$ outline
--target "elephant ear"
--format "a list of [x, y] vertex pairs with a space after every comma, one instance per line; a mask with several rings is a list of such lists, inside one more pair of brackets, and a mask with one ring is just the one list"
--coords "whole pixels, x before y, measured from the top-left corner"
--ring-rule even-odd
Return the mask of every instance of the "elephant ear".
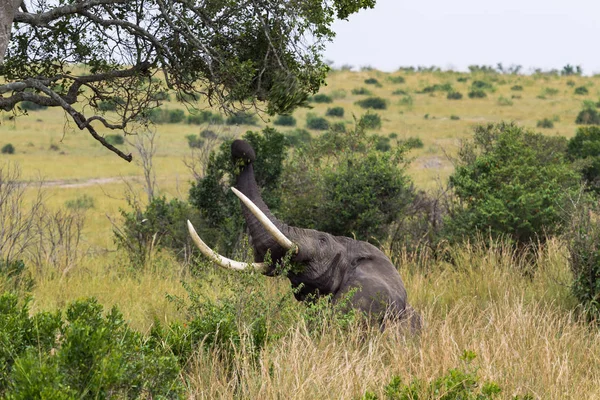
[[243, 165], [247, 165], [255, 161], [256, 157], [255, 151], [249, 143], [243, 140], [234, 140], [231, 146], [231, 154], [234, 165], [238, 165], [238, 163], [242, 163]]

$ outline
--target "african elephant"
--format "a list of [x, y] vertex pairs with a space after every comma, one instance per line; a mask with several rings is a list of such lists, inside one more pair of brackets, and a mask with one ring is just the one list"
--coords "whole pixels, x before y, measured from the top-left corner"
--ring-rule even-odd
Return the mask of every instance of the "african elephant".
[[[240, 168], [233, 191], [242, 201], [243, 214], [249, 230], [256, 263], [248, 264], [230, 260], [212, 251], [199, 237], [189, 221], [188, 226], [191, 236], [204, 255], [214, 260], [222, 266], [235, 269], [243, 269], [251, 266], [268, 275], [274, 274], [276, 262], [282, 259], [288, 251], [292, 251], [292, 261], [303, 268], [286, 273], [295, 291], [296, 298], [301, 301], [323, 295], [331, 295], [334, 302], [348, 294], [351, 306], [364, 312], [381, 323], [386, 318], [409, 320], [413, 331], [420, 330], [421, 318], [408, 304], [406, 291], [402, 280], [396, 268], [383, 252], [369, 243], [345, 237], [337, 236], [315, 230], [298, 228], [285, 224], [274, 217], [262, 199], [254, 174], [253, 162], [256, 158], [255, 153], [250, 144], [242, 140], [235, 140], [231, 147], [232, 160]], [[267, 265], [264, 261], [268, 251], [272, 262]]]

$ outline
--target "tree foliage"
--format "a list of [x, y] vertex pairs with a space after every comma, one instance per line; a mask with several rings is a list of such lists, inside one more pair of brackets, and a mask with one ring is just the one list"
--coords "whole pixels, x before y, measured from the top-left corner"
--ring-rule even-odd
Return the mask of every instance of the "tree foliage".
[[446, 234], [451, 241], [472, 238], [479, 232], [496, 238], [505, 237], [518, 246], [528, 245], [539, 240], [543, 242], [546, 236], [561, 232], [561, 216], [569, 197], [574, 194], [579, 185], [579, 176], [564, 159], [566, 139], [547, 137], [527, 130], [511, 123], [500, 123], [476, 127], [473, 141], [464, 145], [459, 154], [458, 164], [449, 181], [460, 201], [451, 218], [446, 221]]
[[[317, 92], [323, 82], [328, 68], [321, 56], [324, 46], [335, 35], [330, 28], [336, 18], [343, 19], [363, 8], [372, 8], [376, 0], [348, 0], [288, 2], [283, 0], [235, 1], [205, 0], [70, 0], [51, 2], [33, 0], [24, 3], [12, 2], [0, 23], [6, 24], [5, 18], [14, 12], [12, 35], [0, 71], [4, 83], [0, 87], [0, 110], [12, 111], [23, 101], [63, 108], [80, 129], [87, 129], [96, 140], [125, 159], [132, 160], [97, 133], [96, 125], [123, 131], [144, 116], [144, 111], [158, 106], [166, 88], [176, 91], [179, 99], [206, 97], [210, 105], [217, 105], [229, 112], [244, 110], [260, 102], [270, 114], [284, 114], [307, 102], [309, 95]], [[113, 101], [116, 113], [108, 116], [100, 109], [102, 102]], [[0, 37], [0, 49], [5, 48], [7, 37]]]

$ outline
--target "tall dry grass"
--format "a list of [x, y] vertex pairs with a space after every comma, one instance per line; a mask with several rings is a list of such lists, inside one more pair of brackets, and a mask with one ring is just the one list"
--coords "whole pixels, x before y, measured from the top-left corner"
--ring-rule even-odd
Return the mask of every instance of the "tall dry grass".
[[569, 293], [567, 267], [560, 241], [551, 241], [538, 255], [538, 270], [525, 276], [513, 254], [500, 244], [487, 249], [483, 246], [469, 246], [455, 251], [455, 266], [435, 264], [426, 271], [413, 265], [403, 266], [408, 290], [414, 305], [424, 315], [425, 327], [419, 336], [411, 336], [395, 325], [383, 331], [356, 326], [343, 330], [325, 320], [320, 332], [309, 331], [301, 320], [281, 339], [270, 343], [256, 358], [247, 343], [240, 346], [234, 358], [224, 361], [222, 355], [215, 351], [200, 350], [192, 361], [188, 377], [191, 398], [345, 399], [360, 398], [368, 390], [385, 399], [384, 386], [397, 374], [405, 383], [415, 379], [429, 382], [462, 365], [461, 356], [466, 349], [478, 354], [470, 368], [476, 368], [481, 381], [495, 381], [502, 389], [501, 399], [530, 393], [535, 399], [587, 399], [600, 398], [600, 331], [580, 321], [572, 309], [574, 302]]

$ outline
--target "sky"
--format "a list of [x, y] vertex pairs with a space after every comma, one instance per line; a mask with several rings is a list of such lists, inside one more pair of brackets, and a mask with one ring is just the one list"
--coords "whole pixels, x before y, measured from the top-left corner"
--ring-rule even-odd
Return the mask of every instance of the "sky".
[[443, 69], [466, 70], [469, 65], [496, 65], [500, 62], [506, 67], [512, 64], [523, 66], [523, 72], [527, 72], [534, 68], [559, 69], [568, 64], [581, 66], [585, 74], [600, 73], [600, 0], [378, 0], [373, 10], [363, 10], [353, 15], [346, 21], [337, 21], [332, 25], [337, 37], [328, 45], [324, 57], [334, 62], [334, 66], [351, 65], [356, 69], [365, 66], [370, 66], [383, 71], [395, 71], [401, 66], [437, 66]]

